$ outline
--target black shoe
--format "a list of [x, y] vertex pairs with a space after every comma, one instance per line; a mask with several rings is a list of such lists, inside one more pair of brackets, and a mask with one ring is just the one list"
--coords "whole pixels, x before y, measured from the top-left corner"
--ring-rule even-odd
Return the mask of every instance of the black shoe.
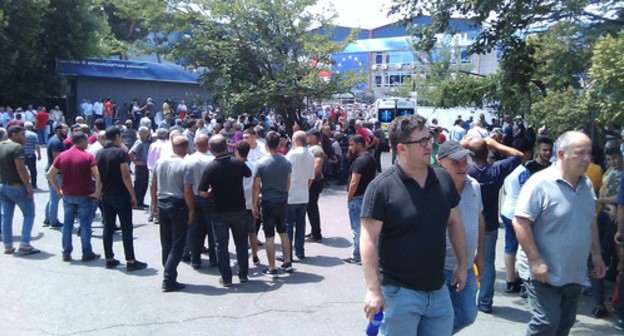
[[49, 225], [49, 228], [52, 229], [56, 230], [60, 230], [62, 229], [62, 225], [58, 224], [54, 224], [56, 225]]
[[257, 256], [253, 256], [252, 260], [254, 265], [259, 265], [260, 263], [260, 261], [258, 257]]
[[603, 306], [596, 306], [592, 311], [592, 313], [591, 313], [594, 318], [602, 318], [608, 315], [608, 313], [607, 309]]
[[67, 254], [63, 254], [62, 257], [63, 262], [71, 262], [72, 260], [71, 255]]
[[191, 256], [189, 255], [183, 255], [181, 259], [182, 262], [189, 263], [191, 262]]
[[478, 310], [484, 313], [491, 314], [492, 312], [492, 304], [490, 304], [478, 303]]
[[81, 261], [86, 262], [87, 262], [99, 259], [100, 257], [100, 255], [92, 252], [84, 254], [83, 255]]
[[290, 273], [295, 269], [292, 266], [292, 262], [287, 262], [289, 263], [283, 263], [280, 268], [281, 268], [282, 271]]
[[299, 260], [303, 260], [306, 259], [305, 255], [301, 254], [296, 254], [296, 256]]
[[116, 268], [120, 263], [119, 260], [113, 259], [109, 260], [106, 260], [105, 267], [105, 268], [110, 269]]
[[274, 278], [278, 277], [278, 275], [279, 273], [277, 269], [272, 270], [268, 268], [262, 271], [263, 275], [268, 276], [266, 277]]
[[527, 297], [528, 299], [528, 295], [525, 285], [523, 285], [525, 284], [521, 285], [521, 289], [519, 295], [521, 297], [526, 299]]
[[506, 286], [505, 293], [519, 293], [521, 290], [521, 283], [518, 279], [517, 281], [511, 282], [506, 282]]
[[305, 238], [312, 238], [313, 235], [310, 233], [311, 234], [307, 234], [306, 233]]
[[239, 276], [239, 282], [242, 283], [247, 283], [249, 281], [248, 276]]
[[186, 287], [184, 284], [177, 282], [174, 283], [170, 285], [163, 285], [162, 287], [162, 291], [165, 292], [171, 292], [180, 290], [185, 288]]
[[264, 246], [264, 243], [258, 240], [257, 242], [257, 246], [262, 247], [260, 246]]
[[227, 288], [228, 287], [232, 287], [233, 285], [234, 284], [230, 281], [232, 280], [226, 281], [222, 278], [220, 278], [219, 281], [219, 283], [223, 286]]
[[615, 329], [619, 331], [624, 331], [624, 320], [622, 319], [621, 319], [617, 321], [615, 325]]
[[131, 272], [144, 269], [147, 267], [147, 263], [142, 262], [135, 260], [135, 261], [131, 263], [127, 263], [126, 268], [127, 272]]

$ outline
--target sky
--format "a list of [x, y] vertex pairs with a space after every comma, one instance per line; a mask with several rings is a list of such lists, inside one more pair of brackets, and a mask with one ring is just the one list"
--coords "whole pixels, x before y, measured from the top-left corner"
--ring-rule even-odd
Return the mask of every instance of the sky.
[[333, 5], [338, 14], [338, 17], [334, 24], [343, 26], [356, 27], [367, 29], [378, 27], [395, 21], [386, 16], [392, 2], [391, 0], [318, 0], [317, 6], [312, 10], [322, 12], [322, 8], [324, 8], [328, 5]]

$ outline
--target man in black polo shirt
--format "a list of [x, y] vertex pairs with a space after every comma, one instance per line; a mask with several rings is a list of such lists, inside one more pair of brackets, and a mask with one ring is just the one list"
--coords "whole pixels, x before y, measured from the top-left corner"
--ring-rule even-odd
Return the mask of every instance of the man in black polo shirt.
[[105, 267], [111, 269], [119, 266], [119, 261], [114, 259], [113, 246], [113, 235], [116, 229], [114, 220], [119, 217], [122, 234], [122, 239], [126, 261], [126, 271], [134, 271], [146, 268], [147, 264], [136, 260], [134, 252], [132, 207], [136, 206], [137, 202], [129, 171], [129, 155], [121, 148], [122, 142], [121, 130], [113, 125], [106, 129], [106, 142], [103, 149], [98, 152], [96, 158], [102, 181], [102, 196], [101, 200], [104, 225], [103, 242], [106, 261]]
[[426, 119], [416, 115], [396, 118], [390, 126], [390, 140], [393, 152], [397, 154], [396, 164], [375, 178], [369, 185], [365, 193], [361, 215], [360, 249], [367, 288], [364, 310], [370, 320], [380, 309], [384, 309], [385, 316], [381, 328], [381, 335], [451, 335], [453, 328], [453, 309], [444, 277], [445, 245], [447, 223], [449, 239], [457, 256], [458, 266], [454, 271], [452, 283], [458, 292], [462, 290], [466, 281], [467, 258], [463, 225], [457, 207], [460, 198], [450, 176], [444, 169], [429, 167], [433, 139], [426, 126]]
[[239, 270], [238, 275], [241, 283], [248, 282], [248, 259], [247, 228], [248, 218], [245, 205], [245, 198], [243, 188], [243, 177], [251, 177], [251, 169], [240, 159], [231, 157], [227, 152], [227, 142], [224, 136], [219, 134], [211, 137], [209, 141], [210, 150], [216, 158], [206, 167], [199, 186], [199, 195], [206, 198], [210, 189], [214, 202], [213, 225], [217, 254], [218, 267], [222, 277], [220, 281], [224, 287], [232, 287], [232, 273], [228, 251], [229, 239], [228, 230], [231, 230], [235, 245]]

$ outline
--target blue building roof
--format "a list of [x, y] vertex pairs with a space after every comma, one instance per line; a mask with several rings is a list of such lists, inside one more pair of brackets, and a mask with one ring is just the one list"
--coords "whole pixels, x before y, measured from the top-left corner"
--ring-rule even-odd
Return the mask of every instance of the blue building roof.
[[58, 68], [58, 74], [65, 75], [91, 77], [139, 80], [198, 84], [199, 73], [189, 71], [178, 65], [170, 64], [131, 61], [109, 60], [86, 59], [82, 60], [59, 61]]

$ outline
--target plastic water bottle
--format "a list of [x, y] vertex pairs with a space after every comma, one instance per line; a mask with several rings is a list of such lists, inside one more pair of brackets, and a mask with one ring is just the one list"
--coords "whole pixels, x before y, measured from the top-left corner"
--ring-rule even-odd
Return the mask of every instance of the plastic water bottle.
[[366, 331], [366, 335], [370, 336], [374, 336], [378, 335], [379, 329], [382, 323], [383, 317], [383, 312], [381, 309], [379, 312], [374, 315], [373, 320], [370, 321], [367, 327]]

